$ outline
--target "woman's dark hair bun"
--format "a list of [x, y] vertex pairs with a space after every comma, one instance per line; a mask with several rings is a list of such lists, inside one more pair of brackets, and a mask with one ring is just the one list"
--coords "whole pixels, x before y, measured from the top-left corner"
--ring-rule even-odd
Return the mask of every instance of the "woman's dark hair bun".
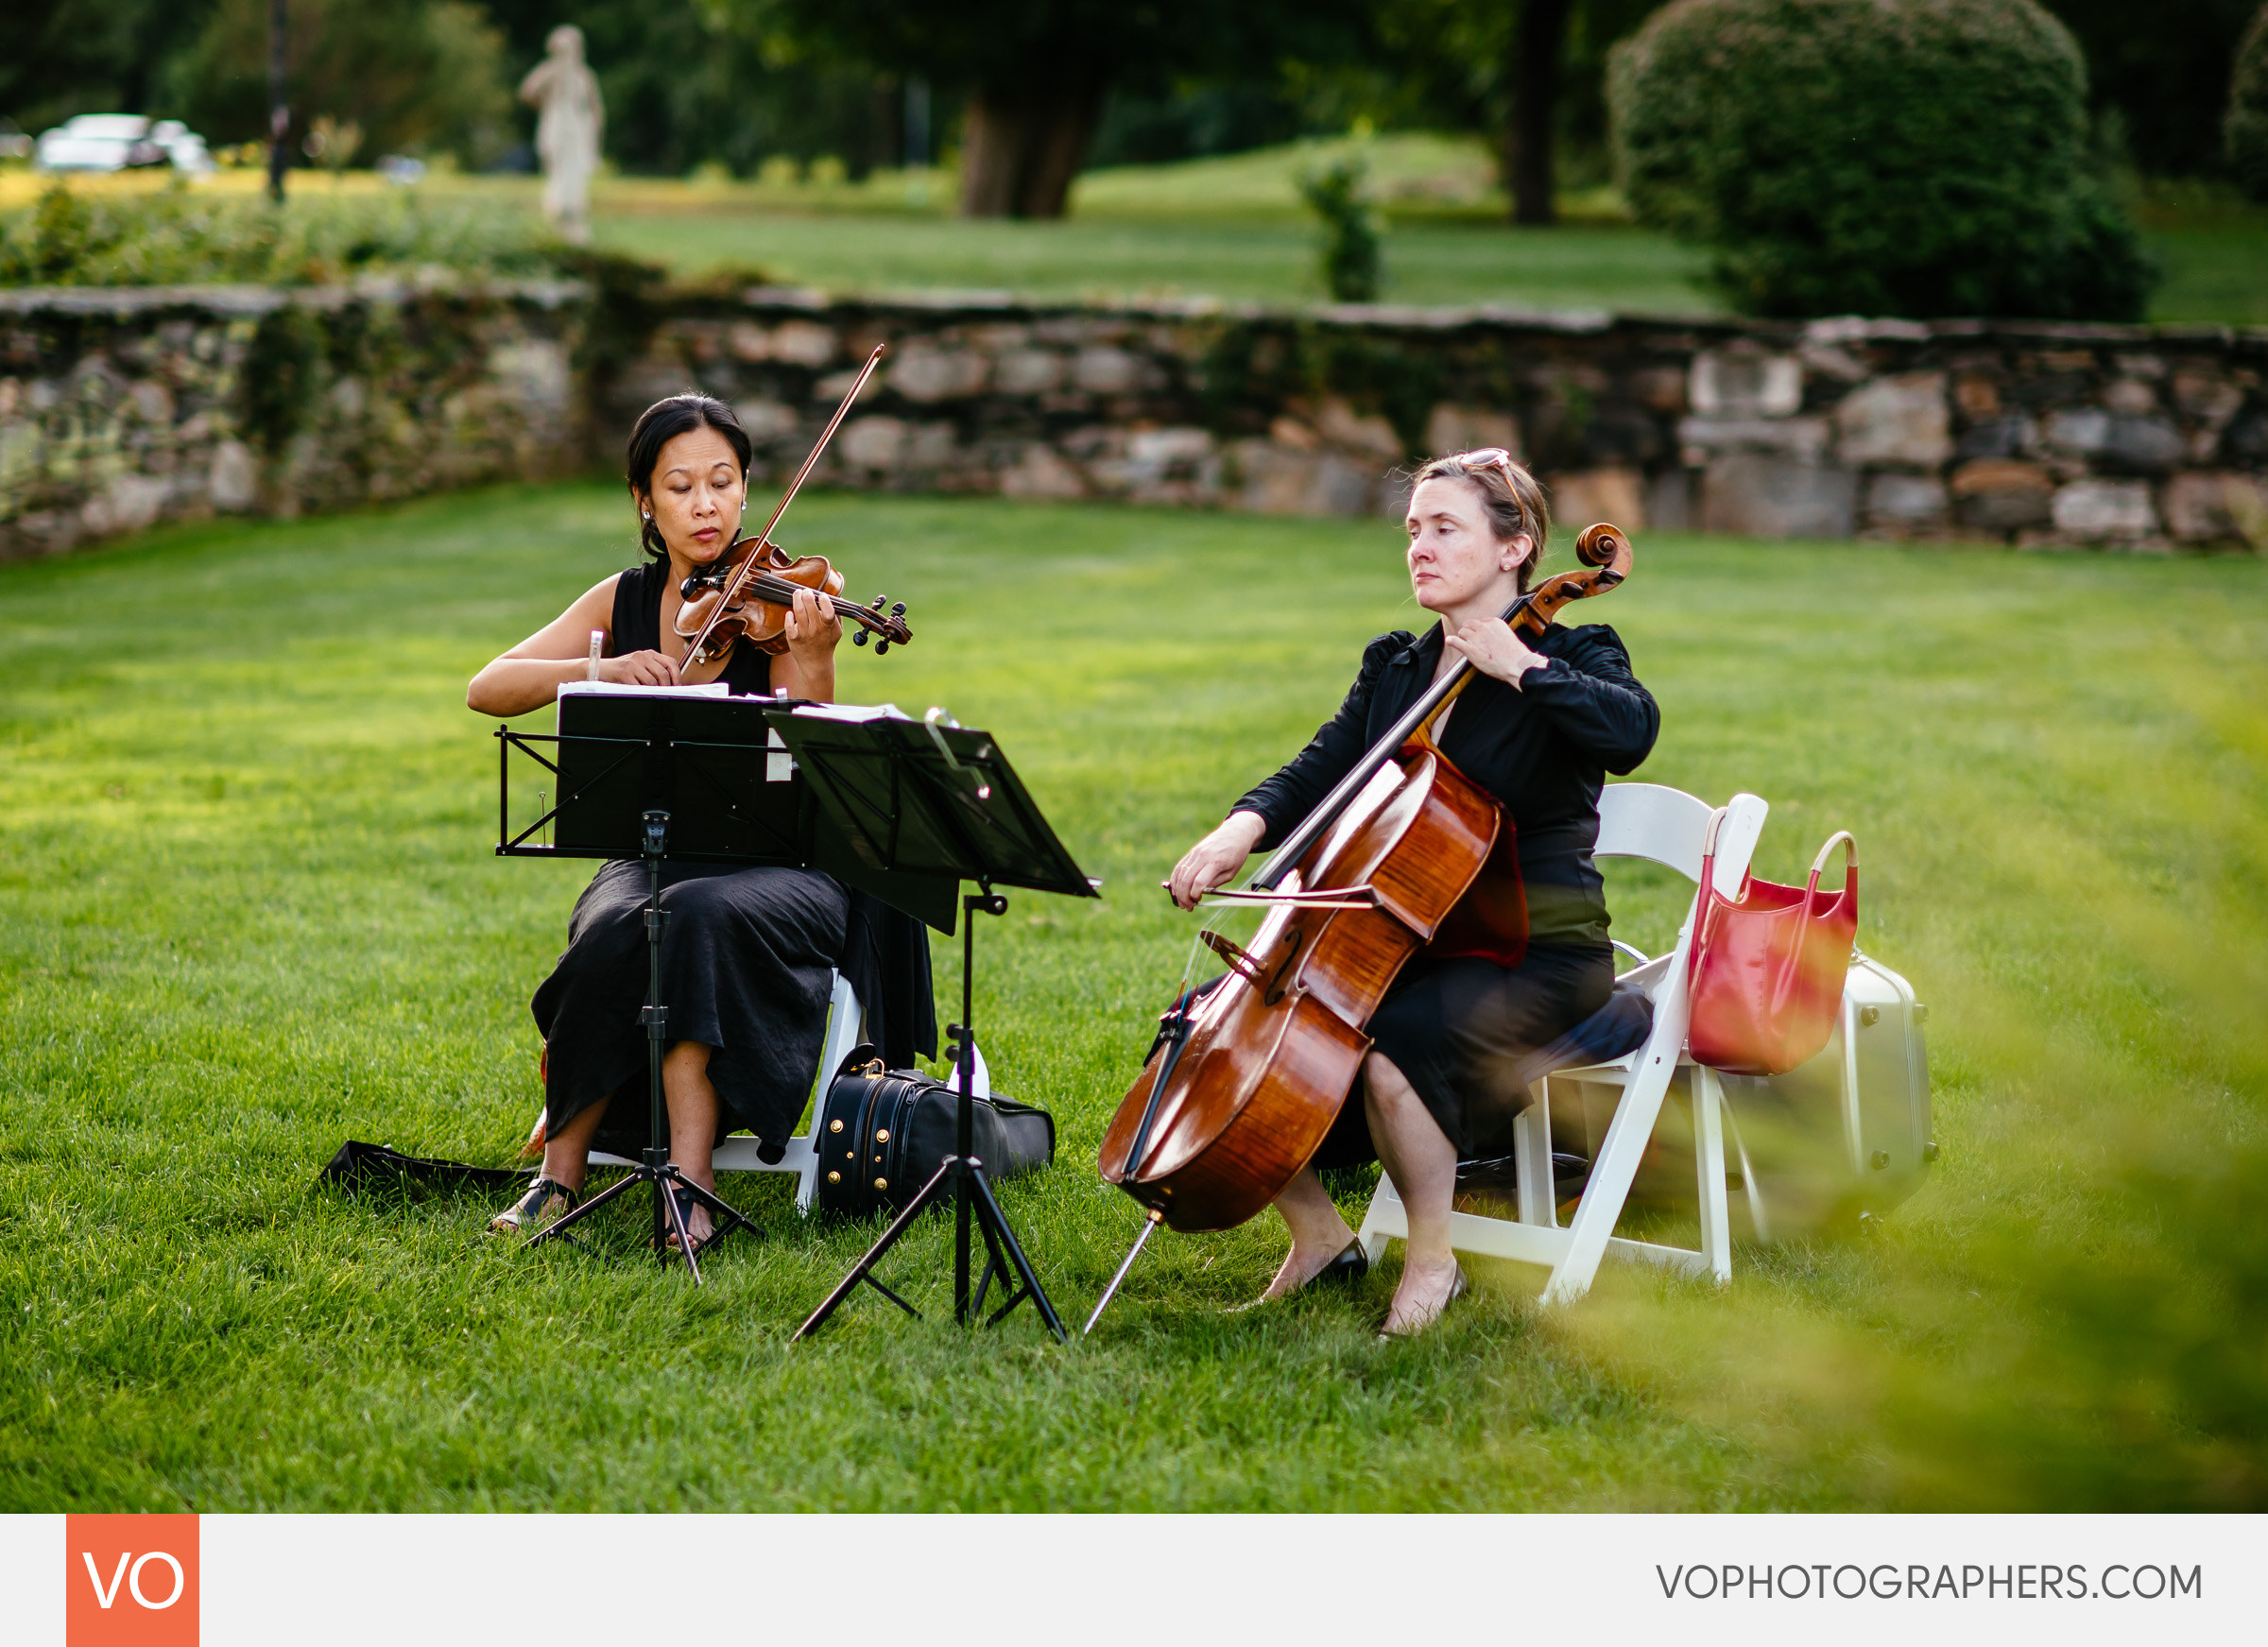
[[[627, 454], [627, 476], [634, 494], [650, 501], [653, 476], [663, 447], [678, 436], [701, 427], [715, 429], [734, 451], [745, 481], [751, 463], [752, 444], [730, 406], [710, 396], [691, 390], [654, 403], [639, 417], [629, 436]], [[641, 542], [644, 551], [658, 560], [666, 560], [667, 549], [659, 528], [649, 515], [642, 521]]]

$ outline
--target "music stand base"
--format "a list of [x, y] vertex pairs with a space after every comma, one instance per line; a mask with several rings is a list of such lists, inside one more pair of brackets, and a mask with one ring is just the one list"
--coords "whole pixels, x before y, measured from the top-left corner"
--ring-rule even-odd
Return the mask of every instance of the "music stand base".
[[525, 1244], [531, 1248], [552, 1239], [573, 1241], [568, 1230], [604, 1206], [643, 1184], [654, 1185], [657, 1224], [666, 1227], [657, 1230], [657, 1249], [664, 1266], [673, 1255], [663, 1237], [673, 1233], [679, 1244], [676, 1255], [684, 1257], [688, 1272], [696, 1285], [705, 1285], [682, 1211], [671, 1189], [680, 1190], [710, 1210], [716, 1223], [708, 1246], [736, 1227], [756, 1235], [755, 1227], [713, 1192], [694, 1182], [672, 1161], [659, 1165], [644, 1164], [628, 1169], [623, 1177], [545, 1227]]
[[551, 1223], [526, 1244], [531, 1248], [552, 1239], [570, 1240], [567, 1230], [630, 1190], [644, 1184], [653, 1185], [652, 1244], [665, 1267], [671, 1255], [667, 1238], [674, 1234], [688, 1271], [696, 1285], [704, 1284], [688, 1225], [675, 1191], [681, 1190], [711, 1211], [717, 1223], [710, 1240], [715, 1242], [736, 1226], [755, 1236], [756, 1228], [713, 1192], [694, 1182], [670, 1159], [663, 1070], [668, 1012], [661, 998], [662, 932], [668, 916], [661, 901], [670, 814], [657, 809], [643, 814], [642, 854], [648, 876], [648, 895], [644, 915], [649, 969], [647, 1002], [640, 1014], [648, 1044], [648, 1142], [639, 1165], [630, 1169], [623, 1178]]
[[[1013, 1278], [1017, 1287], [983, 1324], [994, 1326], [1028, 1297], [1057, 1343], [1068, 1343], [1069, 1335], [997, 1201], [972, 1150], [971, 1114], [974, 1034], [971, 1024], [974, 915], [1005, 913], [1007, 900], [984, 884], [981, 892], [963, 897], [963, 1022], [948, 1027], [957, 1038], [956, 1148], [868, 1251], [790, 1338], [793, 1344], [815, 1332], [863, 1282], [872, 1286], [909, 1315], [919, 1318], [919, 1312], [871, 1273], [875, 1264], [899, 1241], [921, 1212], [950, 1192], [954, 1204], [955, 1320], [965, 1325], [980, 1316], [993, 1277]], [[985, 1242], [988, 1261], [972, 1295], [970, 1287], [972, 1225]]]
[[918, 1319], [921, 1312], [872, 1274], [873, 1268], [910, 1228], [920, 1214], [947, 1196], [954, 1197], [956, 1213], [965, 1213], [984, 1240], [988, 1261], [971, 1296], [966, 1290], [966, 1268], [958, 1269], [955, 1315], [964, 1325], [981, 1315], [985, 1298], [995, 1276], [1012, 1277], [1016, 1288], [983, 1324], [997, 1325], [1028, 1297], [1046, 1327], [1060, 1344], [1068, 1341], [1068, 1333], [998, 1203], [976, 1158], [949, 1157], [863, 1257], [790, 1338], [792, 1344], [816, 1331], [862, 1283], [870, 1285], [907, 1314]]

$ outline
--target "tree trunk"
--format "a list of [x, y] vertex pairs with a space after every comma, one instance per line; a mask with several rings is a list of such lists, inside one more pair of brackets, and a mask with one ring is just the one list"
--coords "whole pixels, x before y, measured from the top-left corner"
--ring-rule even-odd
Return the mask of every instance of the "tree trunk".
[[1516, 32], [1511, 71], [1512, 110], [1505, 135], [1506, 167], [1512, 198], [1512, 220], [1522, 225], [1547, 225], [1555, 222], [1554, 141], [1566, 29], [1573, 0], [1526, 0]]
[[1081, 167], [1099, 117], [1104, 89], [1100, 74], [1054, 75], [1046, 85], [979, 91], [968, 98], [962, 154], [962, 215], [976, 217], [1058, 218], [1064, 214], [1070, 184]]

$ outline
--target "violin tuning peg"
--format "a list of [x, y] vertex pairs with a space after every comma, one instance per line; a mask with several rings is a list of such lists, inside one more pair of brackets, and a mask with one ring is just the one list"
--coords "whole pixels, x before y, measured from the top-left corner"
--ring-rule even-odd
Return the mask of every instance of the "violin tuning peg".
[[869, 640], [868, 632], [863, 628], [855, 630], [853, 637], [853, 645], [865, 646]]
[[877, 657], [886, 654], [890, 644], [887, 640], [883, 640], [876, 643], [874, 650]]
[[902, 617], [907, 609], [906, 603], [902, 601], [893, 604], [890, 609], [893, 616]]

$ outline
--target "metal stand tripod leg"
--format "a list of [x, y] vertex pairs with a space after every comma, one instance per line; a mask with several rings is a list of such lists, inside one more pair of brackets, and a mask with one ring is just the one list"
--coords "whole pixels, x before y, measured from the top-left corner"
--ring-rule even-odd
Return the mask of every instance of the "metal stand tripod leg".
[[[987, 890], [964, 897], [963, 1021], [948, 1028], [958, 1039], [959, 1101], [956, 1121], [956, 1148], [876, 1242], [791, 1338], [791, 1343], [814, 1333], [863, 1282], [873, 1286], [911, 1316], [920, 1313], [870, 1272], [925, 1209], [948, 1192], [954, 1196], [955, 1215], [955, 1320], [965, 1325], [976, 1317], [993, 1276], [1014, 1270], [1018, 1286], [984, 1324], [995, 1325], [1028, 1296], [1057, 1343], [1068, 1342], [1068, 1333], [983, 1175], [981, 1162], [973, 1154], [973, 1080], [972, 982], [974, 914], [1005, 912], [1006, 898]], [[981, 1232], [988, 1257], [984, 1277], [971, 1296], [971, 1224]]]
[[551, 1239], [567, 1239], [567, 1230], [641, 1183], [653, 1185], [652, 1244], [665, 1265], [670, 1256], [668, 1238], [674, 1234], [695, 1284], [703, 1284], [685, 1216], [673, 1191], [681, 1192], [710, 1210], [716, 1224], [712, 1242], [737, 1227], [756, 1235], [755, 1227], [712, 1192], [693, 1182], [670, 1158], [662, 1068], [668, 1009], [661, 1003], [661, 947], [666, 913], [661, 908], [662, 878], [669, 814], [651, 810], [644, 815], [644, 857], [648, 870], [649, 895], [644, 916], [649, 955], [649, 992], [640, 1018], [646, 1027], [649, 1051], [649, 1138], [640, 1165], [629, 1170], [624, 1177], [555, 1221], [527, 1242], [530, 1248]]

